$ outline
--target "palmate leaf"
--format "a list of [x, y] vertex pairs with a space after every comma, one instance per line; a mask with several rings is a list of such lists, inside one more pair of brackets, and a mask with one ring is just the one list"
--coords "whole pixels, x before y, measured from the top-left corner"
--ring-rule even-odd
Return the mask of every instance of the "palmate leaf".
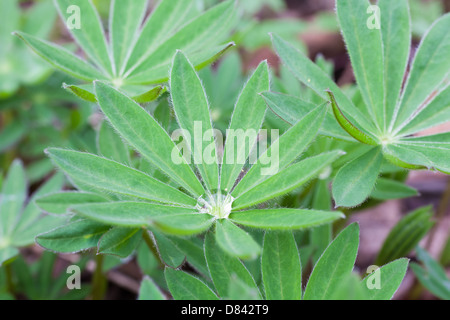
[[[342, 151], [334, 151], [301, 160], [293, 164], [307, 148], [317, 134], [326, 112], [324, 105], [320, 106], [308, 113], [280, 138], [274, 142], [267, 152], [273, 157], [278, 148], [280, 153], [276, 164], [281, 172], [271, 171], [265, 176], [260, 175], [266, 163], [259, 159], [247, 178], [242, 179], [236, 199], [230, 193], [249, 155], [250, 147], [246, 148], [244, 144], [253, 145], [258, 135], [235, 146], [230, 141], [225, 147], [225, 153], [236, 151], [245, 160], [241, 163], [233, 162], [223, 166], [220, 178], [217, 164], [190, 166], [168, 134], [155, 118], [134, 101], [106, 83], [95, 81], [96, 98], [109, 123], [100, 128], [98, 140], [98, 150], [109, 159], [86, 153], [52, 148], [47, 150], [48, 155], [82, 192], [68, 192], [50, 195], [39, 199], [38, 204], [46, 211], [60, 214], [73, 213], [82, 218], [86, 218], [102, 225], [116, 227], [112, 233], [128, 235], [126, 229], [146, 228], [166, 235], [160, 236], [160, 242], [173, 247], [175, 254], [169, 265], [177, 268], [184, 254], [201, 273], [205, 273], [206, 268], [195, 246], [183, 245], [167, 235], [186, 236], [203, 233], [215, 225], [215, 236], [220, 248], [234, 258], [255, 258], [260, 252], [259, 243], [235, 224], [257, 228], [291, 230], [308, 228], [333, 222], [343, 216], [340, 212], [279, 209], [239, 211], [290, 192], [314, 178], [342, 155]], [[192, 65], [182, 52], [175, 54], [171, 83], [172, 102], [180, 127], [195, 135], [195, 121], [200, 121], [208, 130], [212, 127], [207, 100], [201, 83]], [[269, 76], [267, 63], [263, 61], [250, 78], [238, 99], [230, 128], [244, 132], [248, 129], [256, 133], [260, 130], [265, 114], [265, 103], [259, 93], [269, 89]], [[122, 243], [117, 236], [118, 245], [113, 242], [107, 246], [119, 252], [134, 246], [126, 241]], [[142, 157], [140, 161], [130, 161], [128, 145], [137, 151]], [[203, 147], [193, 146], [194, 154], [204, 152]], [[216, 190], [219, 180], [224, 188], [220, 193]], [[137, 162], [142, 171], [129, 167]], [[182, 159], [180, 164], [173, 160], [174, 155]], [[217, 152], [210, 148], [213, 158]], [[161, 175], [156, 172], [163, 172], [167, 177]]]
[[169, 288], [172, 295], [175, 300], [217, 300], [219, 299], [211, 289], [207, 285], [197, 278], [189, 274], [182, 271], [177, 271], [170, 268], [165, 268], [165, 277]]
[[[359, 99], [354, 99], [355, 106], [318, 66], [313, 64], [308, 58], [278, 36], [273, 35], [273, 45], [282, 61], [299, 80], [323, 98], [331, 101], [332, 109], [337, 122], [352, 138], [366, 145], [377, 146], [381, 156], [360, 159], [359, 172], [353, 169], [350, 162], [336, 177], [333, 189], [333, 195], [338, 205], [347, 206], [357, 206], [370, 195], [379, 173], [377, 163], [383, 157], [395, 165], [407, 169], [427, 169], [450, 173], [448, 162], [448, 147], [441, 143], [450, 141], [446, 135], [439, 145], [425, 140], [411, 141], [409, 136], [447, 121], [449, 106], [448, 77], [450, 73], [450, 65], [446, 55], [450, 47], [450, 38], [447, 31], [450, 26], [450, 15], [444, 15], [433, 24], [422, 40], [413, 61], [405, 85], [403, 83], [409, 57], [411, 33], [409, 8], [406, 0], [395, 1], [379, 0], [380, 16], [375, 12], [371, 18], [376, 19], [381, 17], [380, 28], [369, 26], [368, 13], [371, 3], [365, 0], [336, 0], [337, 13], [353, 67], [358, 86]], [[267, 99], [270, 106], [289, 123], [299, 110], [293, 110], [296, 106], [287, 102], [275, 104], [277, 97], [272, 96]], [[320, 132], [335, 138], [341, 138], [330, 132]], [[348, 180], [342, 178], [347, 170]], [[298, 103], [300, 109], [308, 107]], [[328, 98], [323, 95], [328, 91]]]
[[[145, 85], [163, 83], [167, 81], [171, 58], [177, 49], [181, 49], [191, 56], [196, 68], [201, 68], [214, 61], [234, 44], [222, 45], [233, 26], [236, 15], [234, 2], [230, 0], [220, 4], [201, 14], [200, 14], [195, 0], [162, 0], [158, 2], [148, 18], [144, 22], [148, 1], [144, 0], [133, 1], [133, 5], [127, 5], [122, 1], [112, 1], [107, 33], [103, 28], [98, 12], [91, 0], [83, 0], [75, 5], [67, 0], [56, 0], [55, 4], [63, 21], [67, 24], [73, 38], [86, 54], [87, 60], [81, 59], [59, 46], [45, 42], [25, 32], [15, 32], [18, 36], [38, 54], [57, 68], [78, 78], [90, 82], [97, 80], [106, 80], [115, 86], [128, 91], [127, 86], [131, 84]], [[64, 86], [80, 98], [93, 102], [95, 98], [86, 90], [74, 85]], [[137, 96], [139, 103], [150, 102], [154, 97], [145, 93], [149, 89], [143, 89]], [[79, 19], [80, 26], [70, 26]]]

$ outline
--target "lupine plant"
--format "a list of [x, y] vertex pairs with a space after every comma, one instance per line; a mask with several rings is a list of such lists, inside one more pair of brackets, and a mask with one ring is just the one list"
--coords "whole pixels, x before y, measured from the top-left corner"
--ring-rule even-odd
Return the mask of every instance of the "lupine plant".
[[[244, 259], [260, 254], [260, 247], [239, 225], [256, 228], [283, 229], [298, 229], [307, 228], [333, 221], [341, 217], [341, 213], [330, 211], [312, 211], [300, 209], [248, 209], [298, 188], [316, 176], [341, 155], [342, 151], [334, 151], [299, 161], [295, 161], [313, 140], [325, 114], [325, 108], [321, 106], [313, 110], [271, 145], [245, 174], [244, 163], [235, 160], [249, 158], [251, 149], [240, 143], [228, 139], [223, 149], [223, 160], [230, 153], [234, 155], [233, 161], [218, 166], [218, 156], [214, 136], [210, 135], [200, 146], [190, 136], [205, 136], [212, 127], [207, 99], [195, 69], [182, 52], [178, 52], [174, 58], [170, 82], [171, 96], [178, 123], [184, 134], [183, 138], [193, 159], [209, 155], [213, 160], [211, 164], [196, 161], [194, 166], [189, 165], [191, 156], [181, 156], [177, 165], [173, 160], [181, 151], [168, 134], [157, 121], [135, 102], [104, 82], [95, 82], [95, 92], [102, 110], [112, 127], [147, 161], [167, 175], [172, 183], [164, 183], [139, 170], [106, 158], [70, 150], [48, 148], [47, 153], [56, 165], [61, 168], [82, 192], [53, 195], [39, 201], [42, 207], [57, 205], [58, 201], [70, 211], [90, 220], [75, 221], [66, 226], [38, 237], [38, 243], [45, 247], [66, 232], [80, 232], [94, 221], [105, 224], [95, 229], [96, 236], [88, 239], [90, 245], [112, 226], [131, 228], [151, 227], [166, 233], [178, 235], [192, 235], [202, 233], [215, 225], [216, 240], [227, 253]], [[236, 104], [229, 130], [248, 130], [259, 131], [264, 118], [266, 105], [258, 93], [269, 89], [269, 75], [267, 63], [263, 62], [255, 71], [243, 89]], [[264, 174], [264, 169], [269, 172], [271, 164], [267, 164], [268, 155], [279, 156], [277, 170]], [[111, 241], [122, 241], [123, 235], [119, 231]], [[256, 142], [257, 136], [249, 137], [251, 146]], [[200, 129], [194, 126], [195, 121], [202, 123]], [[127, 157], [125, 148], [123, 158]], [[55, 209], [47, 208], [50, 213]]]
[[[367, 151], [356, 159], [351, 161], [338, 172], [333, 182], [333, 196], [338, 206], [352, 207], [360, 204], [369, 196], [375, 185], [384, 158], [396, 165], [408, 169], [428, 169], [449, 173], [449, 134], [445, 133], [431, 136], [411, 137], [416, 133], [447, 121], [449, 109], [449, 80], [450, 60], [446, 57], [450, 47], [450, 38], [447, 31], [450, 27], [450, 15], [444, 15], [432, 25], [422, 40], [403, 84], [409, 60], [411, 35], [409, 10], [407, 0], [393, 1], [382, 0], [378, 2], [381, 20], [369, 25], [366, 12], [370, 5], [369, 1], [349, 0], [351, 1], [337, 0], [337, 14], [350, 57], [358, 86], [358, 99], [351, 99], [318, 67], [304, 55], [276, 35], [273, 35], [273, 44], [281, 59], [302, 83], [316, 92], [320, 97], [331, 102], [333, 113], [337, 121], [350, 137], [369, 147]], [[329, 136], [341, 137], [329, 132]]]
[[107, 37], [97, 10], [91, 0], [77, 1], [75, 5], [71, 0], [56, 0], [55, 4], [61, 17], [76, 42], [86, 55], [87, 60], [82, 59], [58, 45], [47, 42], [27, 33], [20, 31], [15, 33], [38, 54], [57, 68], [83, 81], [88, 81], [91, 85], [83, 86], [64, 84], [65, 88], [84, 99], [96, 103], [96, 98], [92, 91], [92, 81], [97, 80], [104, 80], [116, 87], [124, 90], [140, 103], [152, 101], [166, 90], [162, 84], [149, 90], [148, 86], [166, 82], [171, 59], [176, 49], [184, 50], [189, 55], [197, 68], [202, 68], [216, 59], [234, 43], [221, 44], [226, 39], [235, 19], [235, 3], [230, 0], [220, 4], [203, 13], [198, 10], [197, 1], [193, 0], [160, 1], [147, 18], [148, 0], [126, 1], [111, 1]]
[[[97, 266], [91, 282], [78, 298], [84, 298], [92, 288], [92, 299], [101, 298], [105, 282], [104, 274], [108, 268], [134, 259], [144, 275], [138, 298], [142, 300], [184, 299], [217, 300], [347, 300], [352, 299], [391, 300], [405, 277], [413, 249], [423, 266], [414, 263], [412, 269], [420, 282], [439, 298], [448, 299], [448, 279], [439, 264], [417, 245], [434, 226], [432, 207], [426, 205], [407, 214], [391, 230], [367, 271], [355, 267], [360, 241], [358, 223], [347, 223], [352, 213], [388, 200], [418, 196], [417, 190], [404, 184], [409, 170], [431, 169], [449, 174], [450, 134], [417, 137], [417, 133], [448, 121], [450, 101], [449, 81], [450, 15], [441, 16], [426, 32], [416, 52], [411, 51], [411, 18], [407, 0], [379, 0], [376, 8], [367, 0], [336, 0], [337, 15], [357, 83], [340, 88], [333, 79], [333, 65], [319, 55], [313, 63], [299, 48], [303, 46], [286, 32], [292, 44], [271, 33], [272, 44], [283, 65], [272, 73], [266, 60], [244, 76], [238, 53], [232, 53], [217, 66], [204, 69], [232, 47], [230, 32], [237, 23], [239, 10], [235, 1], [160, 0], [150, 7], [147, 0], [112, 0], [108, 11], [93, 0], [54, 0], [55, 6], [77, 46], [58, 45], [41, 39], [23, 28], [14, 34], [55, 67], [80, 81], [62, 85], [78, 97], [91, 102], [85, 110], [92, 126], [81, 144], [67, 144], [51, 138], [45, 153], [59, 172], [47, 178], [48, 170], [34, 179], [28, 196], [25, 168], [19, 160], [14, 161], [5, 179], [0, 173], [0, 299], [21, 293], [32, 299], [75, 297], [63, 289], [64, 275], [50, 281], [55, 256], [47, 251], [30, 269], [20, 255], [33, 242], [55, 253], [76, 253], [83, 257], [82, 266], [92, 257], [85, 252], [94, 248]], [[265, 4], [277, 10], [283, 2], [278, 1], [248, 1], [246, 13]], [[42, 150], [42, 135], [33, 135], [21, 148]], [[3, 131], [0, 138], [6, 137], [6, 150], [15, 136]], [[448, 262], [449, 243], [441, 257]], [[80, 123], [77, 113], [68, 123]], [[244, 14], [241, 25], [249, 18]]]

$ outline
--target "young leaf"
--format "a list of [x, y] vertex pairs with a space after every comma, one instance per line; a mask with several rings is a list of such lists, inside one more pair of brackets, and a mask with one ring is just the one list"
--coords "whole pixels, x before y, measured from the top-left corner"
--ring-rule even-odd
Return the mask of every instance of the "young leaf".
[[327, 248], [315, 266], [307, 284], [303, 298], [306, 300], [325, 300], [330, 299], [338, 287], [341, 281], [345, 278], [352, 272], [356, 258], [359, 244], [359, 226], [354, 223], [341, 232]]
[[380, 28], [369, 28], [368, 23], [367, 10], [370, 6], [369, 0], [337, 0], [336, 5], [336, 10], [343, 36], [349, 53], [356, 79], [367, 109], [367, 114], [374, 120], [378, 130], [382, 131], [386, 122], [386, 113], [383, 102], [384, 92], [384, 79], [383, 72], [384, 68], [383, 59], [383, 52]]
[[215, 287], [220, 297], [227, 297], [229, 290], [230, 280], [233, 275], [237, 277], [251, 288], [254, 288], [259, 291], [252, 276], [243, 264], [238, 258], [228, 255], [216, 244], [214, 235], [210, 232], [205, 236], [204, 251], [209, 271]]
[[[165, 296], [164, 295], [152, 279], [147, 276], [145, 276], [142, 281], [140, 287], [138, 300], [166, 300]], [[123, 1], [118, 1], [121, 2]]]
[[169, 203], [177, 203], [189, 206], [195, 206], [196, 200], [177, 190], [141, 172], [110, 160], [93, 155], [74, 151], [58, 149], [47, 149], [47, 153], [55, 164], [59, 166], [69, 177], [83, 181], [83, 183], [106, 191], [131, 196], [143, 199], [152, 200]]
[[434, 223], [431, 219], [433, 215], [432, 209], [429, 205], [418, 209], [410, 213], [404, 217], [394, 226], [385, 240], [381, 249], [375, 262], [376, 265], [382, 265], [389, 262], [409, 254], [417, 245], [432, 227], [433, 227]]
[[145, 157], [153, 164], [194, 195], [198, 197], [204, 194], [204, 190], [194, 173], [184, 159], [180, 156], [182, 162], [178, 165], [172, 161], [172, 154], [176, 148], [174, 143], [158, 122], [136, 103], [127, 97], [111, 87], [101, 82], [95, 82], [95, 90], [100, 106], [114, 128], [125, 140]]
[[[218, 162], [214, 135], [210, 136], [208, 141], [203, 141], [205, 134], [212, 132], [212, 127], [208, 101], [200, 79], [196, 73], [194, 68], [183, 53], [177, 51], [173, 63], [170, 82], [172, 102], [177, 119], [181, 129], [185, 130], [184, 136], [193, 154], [194, 162], [199, 170], [205, 184], [209, 190], [216, 190], [218, 187]], [[208, 146], [213, 146], [208, 154], [204, 154]], [[201, 135], [201, 141], [196, 140], [197, 135]]]
[[120, 257], [121, 258], [126, 258], [131, 255], [138, 245], [142, 237], [142, 229], [124, 228], [117, 227], [111, 229], [103, 235], [98, 244], [98, 254], [108, 254]]
[[218, 300], [218, 298], [215, 294], [207, 285], [197, 278], [182, 271], [177, 271], [170, 268], [166, 268], [164, 272], [165, 274], [166, 281], [172, 295], [175, 300]]
[[221, 249], [230, 255], [235, 256], [242, 259], [254, 259], [260, 254], [261, 248], [257, 242], [247, 233], [243, 230], [235, 225], [227, 219], [221, 219], [216, 224], [216, 240]]
[[373, 148], [358, 158], [350, 162], [339, 170], [334, 180], [332, 188], [332, 192], [337, 206], [355, 207], [364, 201], [369, 196], [373, 189], [379, 174], [383, 157], [380, 148]]
[[302, 273], [300, 259], [296, 243], [294, 238], [292, 232], [286, 231], [284, 232], [266, 232], [264, 239], [263, 251], [261, 260], [262, 276], [267, 300], [301, 300], [302, 296], [302, 289], [301, 285], [302, 279]]
[[[404, 258], [392, 262], [376, 270], [371, 274], [366, 277], [362, 282], [363, 287], [364, 287], [367, 294], [368, 300], [390, 300], [398, 289], [402, 282], [405, 276], [407, 269], [409, 260]], [[375, 287], [371, 288], [369, 282], [372, 281], [379, 281], [380, 288]]]
[[272, 174], [277, 172], [268, 171], [268, 165], [263, 163], [262, 159], [267, 159], [269, 154], [273, 158], [278, 158], [278, 165], [275, 170], [282, 170], [296, 160], [310, 144], [313, 140], [322, 124], [326, 111], [325, 105], [321, 105], [313, 110], [298, 122], [270, 146], [260, 157], [238, 184], [232, 192], [232, 197], [237, 198], [247, 191], [251, 189], [265, 180]]
[[425, 268], [420, 267], [419, 265], [415, 263], [411, 264], [411, 268], [421, 283], [432, 293], [438, 297], [444, 300], [450, 300], [450, 280], [447, 276], [444, 268], [441, 267], [426, 251], [419, 247], [416, 247], [416, 252], [419, 259], [424, 265]]
[[225, 143], [223, 158], [221, 169], [221, 190], [228, 192], [232, 189], [240, 173], [242, 168], [246, 161], [255, 142], [264, 118], [266, 106], [264, 101], [258, 93], [264, 92], [269, 90], [269, 75], [267, 62], [262, 62], [255, 71], [242, 91], [236, 104], [229, 128], [229, 132], [242, 133], [250, 132], [255, 134], [247, 137], [247, 142], [231, 141], [236, 138], [229, 134]]
[[320, 211], [297, 209], [266, 209], [262, 210], [249, 210], [233, 213], [230, 216], [230, 220], [234, 223], [250, 227], [256, 228], [276, 230], [295, 230], [309, 228], [329, 223], [334, 221], [342, 217], [342, 213], [329, 211]]
[[88, 220], [80, 220], [69, 223], [51, 231], [40, 235], [36, 237], [36, 242], [41, 246], [45, 248], [56, 252], [67, 253], [79, 252], [96, 246], [102, 235], [110, 229], [109, 226]]

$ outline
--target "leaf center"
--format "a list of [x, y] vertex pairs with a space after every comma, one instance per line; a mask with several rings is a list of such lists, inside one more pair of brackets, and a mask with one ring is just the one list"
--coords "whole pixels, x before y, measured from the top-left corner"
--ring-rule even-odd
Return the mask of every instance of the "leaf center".
[[196, 207], [200, 213], [205, 214], [209, 214], [213, 216], [218, 219], [228, 219], [232, 209], [232, 205], [234, 198], [229, 194], [225, 195], [219, 192], [215, 194], [208, 193], [198, 198]]

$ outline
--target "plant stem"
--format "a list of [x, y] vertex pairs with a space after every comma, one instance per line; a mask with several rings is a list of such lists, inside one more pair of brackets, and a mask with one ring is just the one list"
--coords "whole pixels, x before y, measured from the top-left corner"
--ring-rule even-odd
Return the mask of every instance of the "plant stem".
[[11, 263], [6, 263], [8, 264], [4, 265], [5, 269], [7, 285], [7, 289], [8, 291], [11, 295], [15, 295], [15, 290], [13, 278], [13, 274], [12, 270]]
[[92, 299], [95, 300], [102, 300], [106, 291], [107, 283], [106, 278], [103, 274], [102, 268], [103, 270], [104, 255], [96, 255], [96, 267], [93, 275], [92, 282]]
[[149, 249], [155, 257], [157, 260], [160, 266], [160, 267], [164, 267], [165, 265], [161, 259], [161, 258], [151, 238], [149, 233], [150, 231], [145, 228], [144, 227], [143, 238], [144, 240]]
[[436, 224], [435, 224], [430, 232], [425, 246], [428, 251], [430, 250], [432, 244], [439, 226], [446, 213], [448, 206], [450, 202], [450, 179], [448, 179], [446, 188], [443, 194], [436, 212]]

